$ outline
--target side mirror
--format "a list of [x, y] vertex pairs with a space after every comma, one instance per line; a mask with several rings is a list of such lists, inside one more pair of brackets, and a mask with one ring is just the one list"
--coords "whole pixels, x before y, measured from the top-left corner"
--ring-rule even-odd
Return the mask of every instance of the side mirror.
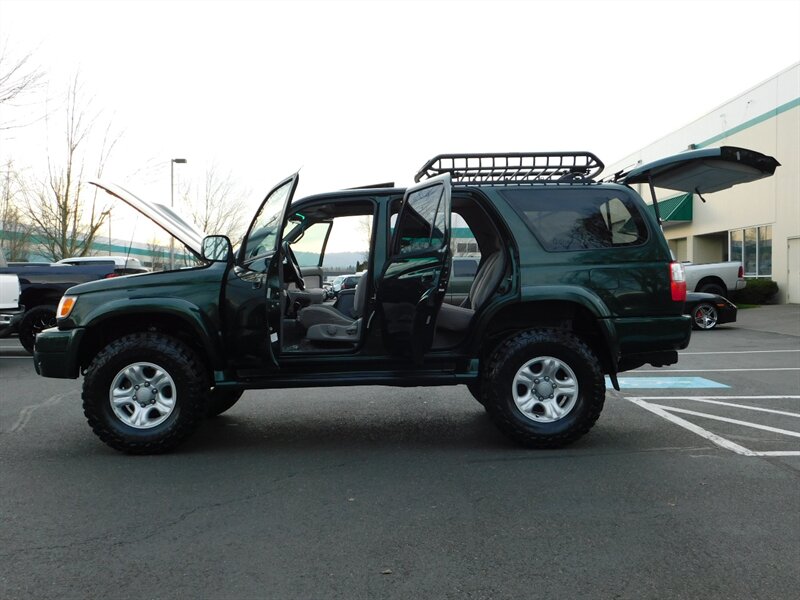
[[232, 256], [232, 245], [228, 237], [223, 235], [211, 235], [204, 238], [202, 244], [202, 255], [203, 259], [214, 262], [228, 262]]

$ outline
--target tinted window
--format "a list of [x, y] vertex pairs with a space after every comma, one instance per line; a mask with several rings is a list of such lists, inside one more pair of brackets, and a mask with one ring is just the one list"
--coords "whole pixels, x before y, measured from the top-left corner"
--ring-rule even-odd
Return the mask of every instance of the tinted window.
[[401, 212], [397, 241], [396, 252], [402, 254], [437, 248], [441, 247], [445, 236], [445, 227], [446, 217], [442, 201], [444, 189], [440, 184], [430, 187], [415, 191], [408, 196], [407, 202]]
[[292, 190], [293, 181], [287, 181], [286, 183], [272, 192], [262, 205], [252, 224], [245, 243], [244, 259], [250, 259], [274, 251], [277, 245], [278, 231], [282, 214]]
[[518, 213], [548, 251], [572, 251], [632, 246], [644, 243], [647, 239], [647, 230], [643, 219], [636, 206], [631, 199], [623, 195], [615, 195], [613, 190], [594, 189], [586, 187], [578, 189], [534, 189], [524, 188], [501, 190], [501, 194]]
[[474, 277], [477, 272], [478, 263], [477, 260], [453, 259], [453, 277]]

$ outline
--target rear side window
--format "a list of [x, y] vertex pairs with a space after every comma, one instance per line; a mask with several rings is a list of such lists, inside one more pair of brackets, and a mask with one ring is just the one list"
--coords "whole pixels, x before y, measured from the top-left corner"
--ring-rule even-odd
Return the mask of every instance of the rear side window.
[[645, 223], [635, 203], [628, 197], [615, 191], [584, 187], [579, 189], [557, 188], [546, 188], [540, 189], [522, 188], [501, 190], [500, 193], [517, 212], [547, 251], [576, 251], [641, 245], [647, 241], [648, 235]]
[[453, 277], [474, 277], [477, 273], [478, 261], [475, 259], [464, 259], [454, 258], [452, 263], [453, 269]]

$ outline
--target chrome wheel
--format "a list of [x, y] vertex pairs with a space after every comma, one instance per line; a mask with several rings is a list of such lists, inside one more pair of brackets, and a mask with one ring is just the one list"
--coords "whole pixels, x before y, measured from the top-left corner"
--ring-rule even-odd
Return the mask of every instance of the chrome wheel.
[[512, 396], [519, 411], [527, 418], [540, 423], [550, 423], [560, 420], [570, 413], [575, 406], [579, 392], [577, 377], [572, 369], [560, 359], [548, 356], [540, 356], [524, 364], [517, 372], [512, 385]]
[[112, 381], [109, 392], [109, 400], [113, 411], [117, 418], [125, 424], [136, 429], [150, 429], [164, 422], [173, 412], [177, 398], [175, 384], [171, 376], [159, 366], [149, 362], [137, 362], [127, 366], [118, 372]]
[[709, 304], [699, 304], [694, 311], [694, 322], [697, 327], [701, 329], [712, 329], [717, 324], [718, 318], [718, 314], [716, 308]]

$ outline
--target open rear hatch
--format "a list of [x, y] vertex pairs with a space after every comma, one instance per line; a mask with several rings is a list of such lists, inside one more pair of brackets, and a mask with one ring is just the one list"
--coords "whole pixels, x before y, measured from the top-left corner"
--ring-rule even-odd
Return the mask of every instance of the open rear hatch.
[[775, 158], [751, 150], [729, 146], [724, 146], [684, 152], [636, 167], [627, 172], [622, 171], [612, 176], [615, 182], [627, 184], [645, 183], [649, 185], [656, 217], [661, 221], [655, 191], [655, 187], [696, 194], [705, 202], [702, 194], [720, 191], [741, 184], [772, 176], [780, 164]]
[[660, 188], [701, 194], [714, 192], [773, 175], [780, 163], [774, 158], [751, 150], [727, 146], [685, 152], [639, 166], [627, 172], [618, 173], [615, 177], [615, 181], [627, 184], [648, 183]]

